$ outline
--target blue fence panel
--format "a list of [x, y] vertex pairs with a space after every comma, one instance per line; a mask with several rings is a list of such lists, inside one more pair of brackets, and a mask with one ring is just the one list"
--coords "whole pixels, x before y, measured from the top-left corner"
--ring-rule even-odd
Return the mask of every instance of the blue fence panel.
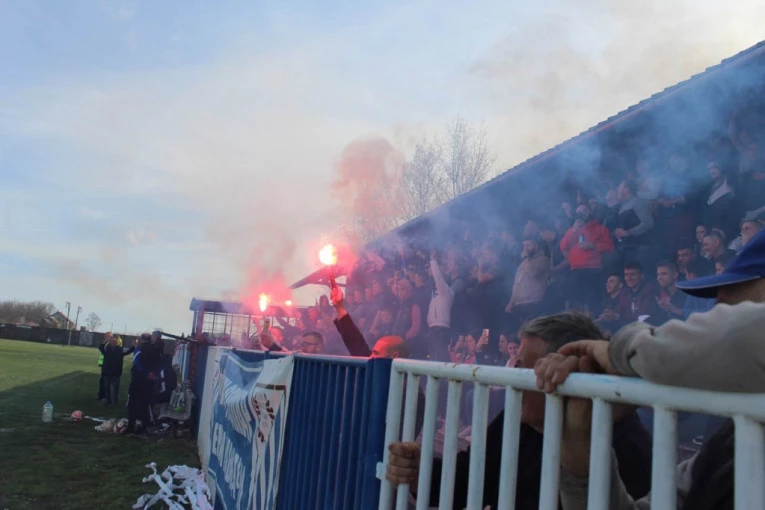
[[196, 349], [196, 358], [194, 378], [192, 382], [192, 390], [196, 398], [192, 407], [192, 418], [191, 423], [195, 437], [198, 433], [199, 429], [199, 419], [204, 389], [206, 368], [208, 356], [209, 346], [204, 344], [198, 344], [192, 347]]
[[[388, 392], [391, 369], [391, 360], [296, 355], [281, 464], [277, 510], [311, 509], [356, 510], [376, 508], [381, 483], [376, 478], [376, 465], [382, 460]], [[198, 432], [199, 413], [202, 402], [209, 349], [208, 345], [198, 345], [195, 377], [192, 383], [197, 398], [193, 410], [195, 432]], [[258, 361], [280, 357], [285, 354], [243, 350], [236, 349], [237, 354], [246, 361]]]
[[307, 509], [361, 509], [376, 508], [380, 482], [375, 477], [376, 465], [382, 458], [388, 386], [392, 361], [380, 359], [373, 360], [314, 356], [296, 356], [284, 448], [281, 465], [278, 510]]

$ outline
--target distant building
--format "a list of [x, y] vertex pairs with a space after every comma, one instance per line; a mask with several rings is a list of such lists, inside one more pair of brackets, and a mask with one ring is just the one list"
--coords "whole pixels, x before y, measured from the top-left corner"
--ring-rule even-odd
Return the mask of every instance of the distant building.
[[42, 325], [46, 327], [61, 329], [74, 329], [74, 322], [68, 319], [67, 319], [66, 315], [59, 311], [57, 311], [47, 318], [43, 319]]

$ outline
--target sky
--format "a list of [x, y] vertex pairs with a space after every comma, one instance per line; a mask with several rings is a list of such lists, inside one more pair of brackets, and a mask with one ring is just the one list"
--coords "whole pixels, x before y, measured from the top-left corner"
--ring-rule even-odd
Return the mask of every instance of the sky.
[[[439, 1], [304, 2], [167, 0], [163, 1], [0, 0], [0, 235], [0, 299], [45, 300], [63, 310], [66, 302], [102, 317], [102, 328], [136, 333], [154, 328], [189, 333], [192, 317], [188, 307], [192, 297], [240, 299], [262, 279], [277, 274], [291, 283], [318, 267], [317, 246], [334, 235], [343, 220], [344, 205], [329, 192], [341, 152], [354, 140], [383, 136], [407, 155], [421, 137], [435, 134], [458, 116], [486, 126], [498, 173], [578, 133], [625, 108], [760, 41], [765, 20], [765, 3], [756, 0], [722, 1], [539, 0], [535, 2]], [[310, 305], [320, 290], [313, 287], [296, 296]]]

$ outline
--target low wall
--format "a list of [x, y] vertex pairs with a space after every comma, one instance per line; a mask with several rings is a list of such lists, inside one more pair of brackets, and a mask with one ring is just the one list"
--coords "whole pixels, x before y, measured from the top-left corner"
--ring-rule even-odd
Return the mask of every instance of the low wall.
[[[70, 330], [43, 327], [29, 326], [21, 326], [9, 324], [0, 324], [0, 338], [45, 343], [64, 345], [69, 343]], [[95, 347], [104, 342], [104, 333], [96, 332], [73, 331], [71, 333], [71, 344], [90, 347]], [[123, 340], [123, 345], [130, 345], [137, 337], [133, 335], [119, 335]]]
[[[0, 324], [0, 339], [4, 339], [63, 345], [69, 345], [70, 331], [62, 329], [4, 324]], [[97, 347], [104, 342], [105, 333], [99, 332], [73, 331], [71, 333], [71, 345], [75, 345], [87, 347]], [[163, 338], [166, 354], [171, 354], [175, 351], [176, 340]], [[124, 347], [130, 346], [138, 337], [134, 335], [117, 335], [122, 339]]]

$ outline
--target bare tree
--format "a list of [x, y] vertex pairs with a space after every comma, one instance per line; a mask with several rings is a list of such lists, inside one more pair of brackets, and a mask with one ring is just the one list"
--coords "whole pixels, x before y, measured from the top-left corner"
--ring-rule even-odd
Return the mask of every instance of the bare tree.
[[386, 140], [378, 138], [353, 142], [347, 146], [338, 165], [339, 175], [333, 187], [336, 194], [349, 208], [348, 222], [344, 227], [355, 238], [363, 242], [370, 241], [409, 220], [421, 215], [483, 183], [490, 174], [495, 158], [488, 149], [487, 134], [484, 125], [476, 127], [459, 118], [450, 124], [445, 134], [432, 140], [423, 139], [418, 142], [411, 158], [406, 162], [403, 155]]
[[488, 148], [486, 128], [483, 124], [478, 127], [471, 126], [463, 118], [457, 118], [449, 127], [443, 150], [443, 172], [446, 182], [444, 188], [443, 202], [447, 201], [457, 197], [478, 186], [486, 180], [496, 159]]
[[0, 322], [12, 324], [28, 323], [40, 324], [54, 313], [55, 307], [52, 303], [40, 301], [27, 302], [13, 301], [0, 301]]
[[403, 219], [408, 220], [421, 215], [442, 203], [440, 199], [443, 194], [443, 189], [445, 185], [445, 181], [443, 173], [442, 150], [441, 146], [437, 140], [429, 141], [422, 139], [416, 146], [411, 160], [407, 162], [403, 170], [400, 182], [403, 214]]
[[94, 313], [90, 313], [87, 317], [84, 322], [88, 327], [90, 331], [95, 331], [102, 323], [101, 319], [98, 315]]
[[485, 125], [475, 127], [458, 117], [448, 128], [443, 137], [430, 141], [423, 139], [416, 145], [414, 153], [409, 161], [403, 167], [399, 184], [402, 216], [398, 219], [397, 224], [423, 214], [442, 204], [471, 190], [484, 182], [491, 173], [496, 157], [489, 151]]

